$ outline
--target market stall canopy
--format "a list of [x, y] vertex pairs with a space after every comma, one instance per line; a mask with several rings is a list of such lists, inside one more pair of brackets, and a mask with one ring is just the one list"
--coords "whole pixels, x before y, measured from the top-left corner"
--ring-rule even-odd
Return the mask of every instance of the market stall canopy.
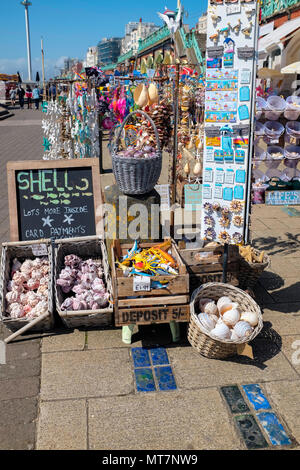
[[259, 38], [258, 46], [259, 58], [262, 58], [268, 53], [275, 47], [283, 43], [288, 37], [292, 37], [297, 31], [300, 27], [300, 17], [287, 21], [282, 25], [270, 33], [260, 39]]
[[272, 69], [266, 68], [259, 69], [257, 74], [259, 78], [267, 79], [272, 78], [282, 78], [282, 74], [280, 71]]
[[300, 61], [296, 62], [295, 62], [281, 69], [281, 73], [286, 74], [300, 74]]

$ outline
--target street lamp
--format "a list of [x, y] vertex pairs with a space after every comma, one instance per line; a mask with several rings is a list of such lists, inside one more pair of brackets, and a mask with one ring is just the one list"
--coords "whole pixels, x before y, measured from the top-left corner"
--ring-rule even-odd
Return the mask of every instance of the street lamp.
[[29, 20], [28, 7], [32, 5], [32, 3], [27, 0], [25, 0], [20, 3], [25, 7], [25, 20], [26, 28], [27, 44], [27, 48], [28, 68], [28, 80], [31, 81], [32, 79], [32, 74], [31, 55], [30, 39]]

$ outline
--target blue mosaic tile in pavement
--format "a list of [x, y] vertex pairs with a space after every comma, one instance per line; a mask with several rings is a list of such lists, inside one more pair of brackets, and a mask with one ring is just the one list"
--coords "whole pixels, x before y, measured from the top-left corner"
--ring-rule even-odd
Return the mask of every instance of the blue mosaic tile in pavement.
[[254, 449], [265, 448], [269, 446], [253, 416], [249, 414], [244, 414], [246, 415], [235, 416], [235, 420], [241, 434], [244, 440], [245, 444], [248, 449]]
[[156, 390], [153, 374], [151, 369], [149, 368], [140, 368], [134, 370], [136, 380], [137, 390], [139, 392], [151, 392]]
[[238, 387], [236, 386], [223, 386], [225, 387], [221, 387], [222, 394], [223, 394], [232, 413], [237, 413], [246, 412], [250, 411]]
[[151, 349], [150, 352], [153, 365], [154, 366], [161, 365], [165, 365], [169, 364], [169, 361], [167, 352], [165, 348], [154, 348], [156, 349]]
[[143, 348], [132, 348], [132, 356], [135, 368], [151, 366], [149, 354], [148, 350]]
[[271, 409], [271, 406], [269, 402], [265, 396], [262, 390], [258, 384], [252, 384], [248, 385], [243, 385], [242, 387], [249, 401], [255, 410], [267, 410]]
[[275, 414], [271, 412], [260, 412], [262, 413], [257, 413], [257, 417], [263, 427], [269, 438], [271, 443], [275, 446], [291, 445], [291, 441], [288, 436], [282, 425]]
[[162, 391], [172, 390], [176, 390], [177, 388], [174, 376], [172, 370], [173, 369], [169, 366], [163, 366], [159, 367], [154, 368], [156, 376], [158, 383], [159, 389]]

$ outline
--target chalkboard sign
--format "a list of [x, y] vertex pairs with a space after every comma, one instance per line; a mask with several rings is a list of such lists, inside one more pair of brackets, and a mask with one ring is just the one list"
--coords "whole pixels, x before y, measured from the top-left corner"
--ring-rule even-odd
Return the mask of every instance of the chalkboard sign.
[[97, 211], [102, 202], [100, 185], [99, 164], [97, 159], [84, 159], [80, 160], [56, 161], [32, 161], [8, 162], [7, 166], [11, 241], [23, 241], [47, 238], [55, 239], [81, 237], [99, 234], [100, 219], [96, 218]]

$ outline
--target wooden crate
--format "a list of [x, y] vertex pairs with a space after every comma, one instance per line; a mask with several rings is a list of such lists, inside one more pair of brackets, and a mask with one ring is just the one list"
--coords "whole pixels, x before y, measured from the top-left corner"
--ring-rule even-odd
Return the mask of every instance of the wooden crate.
[[[168, 287], [165, 289], [153, 289], [150, 291], [135, 292], [133, 286], [133, 277], [128, 278], [124, 277], [122, 270], [115, 266], [116, 259], [121, 259], [133, 245], [127, 244], [120, 244], [119, 240], [115, 240], [112, 249], [112, 275], [114, 295], [115, 315], [115, 325], [120, 326], [133, 323], [142, 324], [161, 323], [165, 323], [172, 320], [179, 321], [188, 321], [189, 317], [189, 275], [186, 267], [181, 259], [175, 244], [172, 240], [171, 253], [178, 265], [179, 275], [156, 276], [154, 281], [168, 282]], [[138, 246], [142, 248], [149, 248], [156, 245], [152, 243], [142, 243]]]
[[[224, 272], [221, 271], [217, 272], [211, 272], [199, 274], [190, 274], [190, 291], [191, 293], [197, 288], [203, 284], [205, 284], [211, 282], [218, 282], [223, 283], [223, 273]], [[228, 271], [227, 274], [226, 283], [236, 287], [239, 285], [239, 281], [237, 276], [237, 272], [232, 272]]]

